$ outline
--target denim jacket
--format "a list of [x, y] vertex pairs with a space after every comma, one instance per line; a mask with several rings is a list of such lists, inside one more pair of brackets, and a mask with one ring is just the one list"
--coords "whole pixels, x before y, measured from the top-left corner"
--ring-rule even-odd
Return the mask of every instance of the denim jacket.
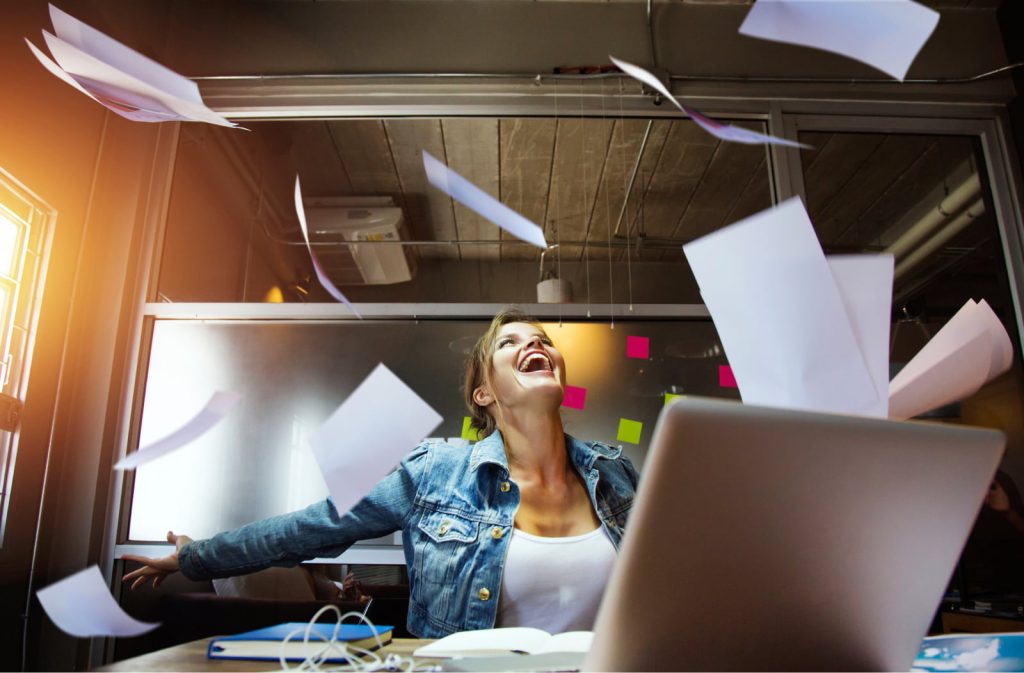
[[[340, 517], [330, 498], [295, 512], [266, 519], [182, 547], [179, 566], [186, 577], [197, 580], [244, 574], [272, 566], [289, 566], [312, 558], [337, 556], [358, 540], [379, 537], [401, 529], [410, 585], [409, 632], [425, 638], [439, 638], [457, 631], [490, 628], [495, 624], [503, 571], [520, 496], [518, 486], [509, 479], [509, 467], [501, 433], [496, 432], [467, 449], [432, 440], [422, 443], [349, 512]], [[617, 550], [633, 500], [638, 476], [633, 464], [618, 449], [596, 442], [583, 442], [566, 434], [566, 443], [572, 464], [584, 479], [593, 507]]]

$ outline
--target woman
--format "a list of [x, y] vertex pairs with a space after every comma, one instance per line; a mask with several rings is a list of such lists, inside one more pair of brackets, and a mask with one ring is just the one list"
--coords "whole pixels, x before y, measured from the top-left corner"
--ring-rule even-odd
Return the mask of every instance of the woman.
[[565, 386], [564, 359], [537, 321], [516, 309], [498, 313], [474, 347], [467, 364], [464, 393], [474, 426], [484, 438], [468, 449], [436, 441], [423, 442], [348, 513], [340, 516], [329, 499], [293, 513], [267, 519], [200, 541], [168, 533], [177, 551], [164, 559], [124, 556], [145, 565], [123, 577], [133, 589], [151, 580], [156, 587], [167, 574], [180, 570], [190, 579], [199, 580], [242, 574], [268, 567], [293, 565], [311, 558], [337, 556], [357, 540], [379, 537], [401, 529], [410, 585], [409, 631], [423, 638], [438, 638], [457, 631], [506, 626], [532, 626], [553, 632], [592, 628], [603, 589], [610, 573], [637, 485], [637, 472], [620, 450], [595, 442], [583, 442], [564, 434], [559, 410]]

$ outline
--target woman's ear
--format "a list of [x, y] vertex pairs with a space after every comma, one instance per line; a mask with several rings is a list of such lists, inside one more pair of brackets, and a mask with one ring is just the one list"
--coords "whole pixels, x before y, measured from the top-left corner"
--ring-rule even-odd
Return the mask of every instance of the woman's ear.
[[481, 407], [485, 408], [495, 401], [495, 400], [489, 389], [486, 385], [481, 385], [474, 389], [472, 396], [474, 403]]

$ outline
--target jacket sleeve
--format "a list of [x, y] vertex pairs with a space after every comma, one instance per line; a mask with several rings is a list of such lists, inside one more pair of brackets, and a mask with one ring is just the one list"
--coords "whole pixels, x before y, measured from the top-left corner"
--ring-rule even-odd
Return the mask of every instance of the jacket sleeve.
[[401, 529], [412, 508], [421, 479], [426, 470], [429, 457], [428, 444], [422, 444], [413, 451], [346, 514], [340, 516], [330, 498], [294, 512], [265, 519], [211, 537], [186, 544], [179, 553], [180, 570], [188, 578], [194, 580], [212, 579], [250, 573], [272, 566], [292, 566], [312, 558], [337, 556], [358, 540], [379, 537]]

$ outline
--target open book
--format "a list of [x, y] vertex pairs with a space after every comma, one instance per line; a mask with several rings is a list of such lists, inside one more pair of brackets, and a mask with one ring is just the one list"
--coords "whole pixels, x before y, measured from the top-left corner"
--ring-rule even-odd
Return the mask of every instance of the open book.
[[588, 652], [593, 640], [593, 631], [571, 631], [553, 635], [541, 629], [526, 627], [509, 627], [502, 628], [458, 632], [419, 648], [414, 653], [414, 657], [425, 657], [438, 658], [472, 656], [490, 656], [514, 653], [539, 654], [543, 653]]

